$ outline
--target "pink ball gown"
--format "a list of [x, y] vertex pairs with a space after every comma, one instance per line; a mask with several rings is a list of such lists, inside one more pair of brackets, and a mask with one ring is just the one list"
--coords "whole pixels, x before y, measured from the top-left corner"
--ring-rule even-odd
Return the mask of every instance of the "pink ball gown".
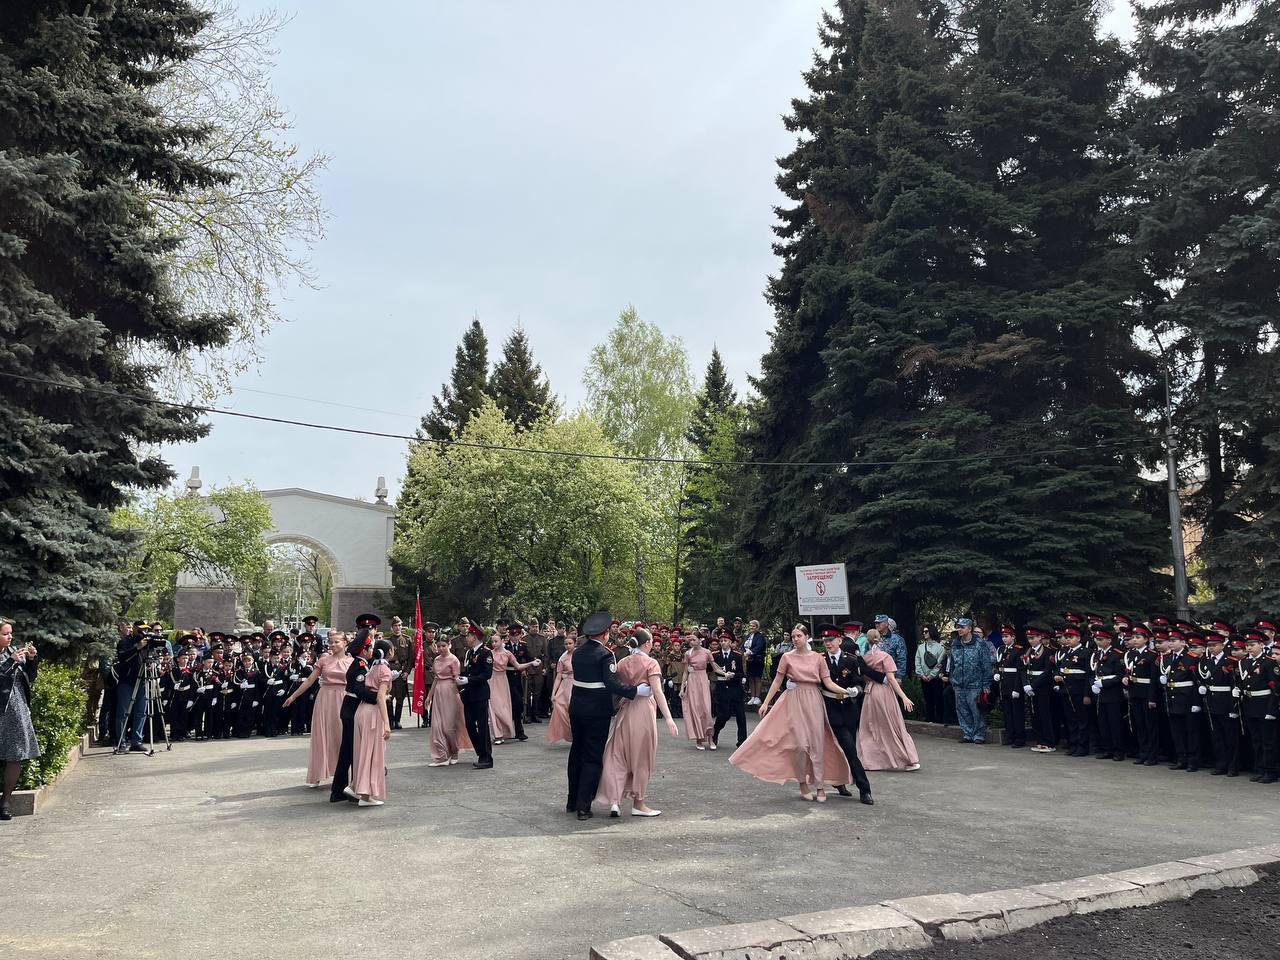
[[489, 682], [490, 686], [489, 706], [491, 734], [494, 739], [509, 739], [515, 737], [515, 728], [512, 716], [511, 690], [506, 671], [508, 665], [516, 663], [514, 655], [503, 647], [492, 651], [493, 660], [492, 675]]
[[572, 743], [572, 734], [568, 710], [572, 692], [573, 671], [572, 666], [572, 654], [566, 651], [559, 659], [556, 665], [556, 675], [561, 679], [552, 701], [552, 712], [545, 741], [552, 744], [561, 741]]
[[[386, 765], [386, 741], [382, 738], [388, 721], [385, 705], [361, 702], [356, 711], [354, 722], [353, 758], [351, 785], [356, 793], [378, 799], [386, 799], [385, 769]], [[375, 690], [383, 686], [389, 688], [391, 681], [391, 671], [386, 661], [379, 660], [375, 662], [366, 675], [365, 683], [368, 688]]]
[[473, 749], [466, 732], [464, 715], [457, 684], [461, 668], [460, 660], [450, 652], [441, 656], [435, 657], [432, 663], [433, 682], [431, 689], [431, 728], [430, 745], [433, 762], [441, 762], [456, 758], [461, 751]]
[[730, 758], [731, 763], [760, 780], [781, 784], [794, 780], [804, 783], [840, 785], [851, 782], [852, 776], [848, 763], [830, 726], [821, 691], [821, 680], [830, 678], [827, 660], [823, 655], [786, 652], [777, 666], [779, 674], [793, 681], [797, 686], [783, 692], [745, 742]]
[[342, 736], [340, 710], [345, 693], [346, 673], [354, 658], [347, 656], [335, 657], [325, 652], [318, 660], [314, 669], [319, 672], [321, 684], [312, 708], [308, 766], [306, 782], [316, 784], [332, 777], [336, 768]]
[[682, 694], [683, 710], [687, 739], [698, 741], [709, 741], [712, 735], [713, 727], [710, 682], [708, 668], [713, 658], [711, 653], [703, 647], [688, 650], [684, 656], [687, 678]]
[[[624, 700], [615, 718], [605, 750], [602, 775], [595, 800], [612, 805], [620, 803], [625, 797], [643, 803], [655, 765], [657, 736], [656, 704], [652, 696]], [[637, 685], [645, 681], [655, 688], [661, 681], [661, 667], [653, 658], [637, 651], [617, 663], [617, 675], [623, 684]]]
[[[898, 698], [887, 682], [866, 684], [857, 743], [859, 757], [867, 771], [904, 770], [919, 763], [918, 753], [913, 740], [906, 729]], [[871, 644], [863, 657], [869, 666], [888, 675], [895, 674], [896, 668], [892, 655]]]

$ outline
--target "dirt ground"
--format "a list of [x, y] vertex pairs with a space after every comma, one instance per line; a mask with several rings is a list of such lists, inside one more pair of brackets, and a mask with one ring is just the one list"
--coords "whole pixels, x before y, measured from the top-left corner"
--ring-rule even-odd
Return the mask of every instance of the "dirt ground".
[[1144, 908], [1073, 916], [1000, 938], [973, 944], [949, 944], [926, 950], [874, 955], [895, 960], [1113, 960], [1124, 957], [1164, 960], [1171, 958], [1211, 958], [1215, 960], [1275, 960], [1280, 954], [1280, 873], [1246, 888], [1201, 892], [1190, 899]]

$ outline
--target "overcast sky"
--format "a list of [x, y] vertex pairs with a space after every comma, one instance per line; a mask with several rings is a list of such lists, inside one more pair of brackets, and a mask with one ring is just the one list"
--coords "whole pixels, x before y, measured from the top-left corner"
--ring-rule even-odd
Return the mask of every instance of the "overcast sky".
[[[473, 313], [481, 316], [493, 359], [515, 324], [522, 324], [556, 394], [571, 407], [585, 399], [579, 379], [588, 354], [627, 305], [685, 343], [698, 378], [716, 344], [741, 390], [766, 348], [772, 317], [762, 294], [775, 262], [771, 252], [776, 162], [794, 143], [779, 119], [804, 88], [800, 74], [811, 60], [821, 3], [810, 0], [707, 0], [621, 5], [562, 0], [499, 3], [308, 0], [280, 36], [275, 92], [295, 116], [299, 146], [333, 158], [319, 184], [332, 218], [312, 261], [321, 289], [291, 291], [282, 311], [290, 320], [270, 333], [261, 367], [240, 377], [221, 405], [241, 411], [409, 435], [450, 370], [456, 346]], [[213, 416], [213, 433], [198, 444], [167, 448], [165, 454], [183, 479], [198, 464], [207, 485], [248, 481], [263, 489], [294, 486], [371, 500], [377, 476], [386, 475], [394, 497], [404, 470], [406, 443]], [[1106, 17], [1109, 29], [1128, 34], [1128, 11], [1123, 6]], [[285, 399], [261, 391], [348, 406]], [[274, 5], [244, 1], [246, 12]]]

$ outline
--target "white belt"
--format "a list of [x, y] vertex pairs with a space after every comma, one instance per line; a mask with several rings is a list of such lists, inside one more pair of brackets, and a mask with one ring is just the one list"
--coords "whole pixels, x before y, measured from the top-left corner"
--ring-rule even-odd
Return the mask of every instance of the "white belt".
[[1083, 675], [1087, 672], [1081, 669], [1067, 668], [1062, 668], [1059, 672], [1064, 675], [1079, 674]]
[[1251, 691], [1246, 692], [1248, 697], [1257, 697], [1270, 696], [1273, 691], [1269, 689], [1265, 690]]
[[1031, 676], [1037, 676], [1044, 675], [1046, 671], [1042, 670], [1036, 671], [1030, 671], [1029, 674]]
[[1208, 691], [1215, 693], [1229, 693], [1233, 688], [1229, 686], [1208, 686]]
[[1094, 678], [1099, 681], [1103, 681], [1112, 680], [1116, 679], [1116, 675], [1101, 675]]
[[1130, 677], [1131, 680], [1136, 683], [1143, 684], [1147, 684], [1151, 683], [1151, 678]]
[[1183, 681], [1181, 682], [1173, 682], [1169, 684], [1170, 687], [1177, 688], [1183, 688], [1190, 687], [1195, 685], [1194, 681]]
[[1018, 668], [1001, 668], [1001, 672], [1006, 673], [1017, 673], [1019, 672]]
[[823, 688], [820, 692], [821, 692], [824, 697], [837, 701], [843, 701], [851, 698], [844, 696], [838, 696]]
[[605, 689], [606, 687], [603, 682], [592, 682], [573, 680], [573, 686], [586, 689]]

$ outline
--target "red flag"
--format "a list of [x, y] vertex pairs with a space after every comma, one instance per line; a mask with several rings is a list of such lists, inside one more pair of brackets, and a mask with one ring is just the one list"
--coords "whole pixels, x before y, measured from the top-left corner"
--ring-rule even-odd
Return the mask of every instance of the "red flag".
[[425, 673], [425, 665], [423, 645], [424, 636], [420, 597], [416, 600], [414, 635], [416, 648], [413, 685], [413, 700], [412, 711], [417, 714], [422, 715], [425, 709], [425, 694], [426, 690]]

